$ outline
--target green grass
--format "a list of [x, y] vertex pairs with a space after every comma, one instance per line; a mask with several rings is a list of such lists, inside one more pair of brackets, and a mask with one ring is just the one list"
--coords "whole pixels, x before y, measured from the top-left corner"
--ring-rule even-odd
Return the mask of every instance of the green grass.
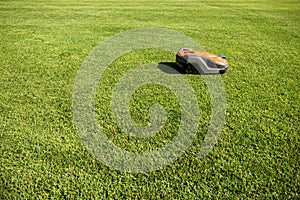
[[[144, 0], [128, 1], [119, 0], [49, 1], [28, 0], [24, 1], [1, 1], [0, 2], [0, 52], [0, 199], [91, 198], [163, 199], [232, 198], [253, 198], [298, 199], [300, 186], [299, 159], [299, 86], [300, 3], [296, 0], [260, 1], [226, 0], [207, 1], [187, 0], [148, 1]], [[197, 93], [201, 114], [197, 136], [188, 151], [174, 163], [161, 170], [145, 174], [132, 174], [111, 169], [95, 159], [85, 148], [77, 134], [72, 114], [72, 92], [76, 74], [85, 58], [97, 45], [112, 36], [123, 31], [143, 27], [169, 28], [183, 33], [193, 38], [209, 51], [226, 55], [229, 59], [230, 71], [222, 77], [225, 87], [227, 98], [226, 122], [217, 144], [207, 157], [200, 159], [198, 154], [210, 120], [210, 103], [208, 91], [201, 76], [193, 75], [184, 75]], [[154, 85], [147, 85], [136, 92], [133, 97], [132, 114], [138, 123], [145, 124], [149, 121], [147, 110], [155, 103], [162, 103], [169, 112], [168, 125], [163, 129], [161, 134], [145, 141], [133, 138], [128, 141], [128, 136], [118, 129], [109, 110], [111, 93], [119, 78], [132, 68], [141, 64], [157, 62], [173, 62], [176, 55], [151, 49], [131, 52], [116, 60], [105, 73], [104, 79], [99, 82], [96, 105], [99, 123], [109, 138], [117, 145], [129, 151], [150, 151], [166, 144], [173, 137], [178, 125], [179, 106], [172, 92]]]

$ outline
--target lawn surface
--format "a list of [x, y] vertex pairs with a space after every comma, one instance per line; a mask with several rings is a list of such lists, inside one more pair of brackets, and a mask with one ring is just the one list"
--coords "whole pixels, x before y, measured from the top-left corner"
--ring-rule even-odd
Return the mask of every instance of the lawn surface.
[[[300, 23], [300, 2], [296, 0], [261, 1], [227, 0], [206, 1], [190, 0], [177, 0], [155, 1], [96, 0], [72, 1], [63, 0], [43, 1], [38, 0], [8, 1], [1, 0], [0, 5], [0, 51], [0, 199], [66, 198], [70, 199], [107, 198], [153, 199], [242, 198], [255, 198], [298, 199], [300, 184], [299, 160], [300, 104], [299, 65]], [[210, 99], [204, 80], [200, 75], [183, 75], [194, 89], [199, 100], [199, 107], [201, 114], [197, 136], [187, 152], [175, 162], [161, 170], [143, 174], [134, 174], [111, 169], [95, 159], [84, 147], [77, 133], [72, 114], [72, 93], [76, 74], [87, 55], [99, 44], [114, 35], [124, 31], [144, 27], [167, 28], [183, 33], [194, 39], [207, 50], [229, 57], [230, 71], [222, 76], [226, 92], [227, 101], [226, 120], [224, 128], [214, 149], [203, 160], [198, 157], [202, 142], [208, 127], [210, 118]], [[138, 152], [150, 151], [166, 144], [171, 139], [178, 128], [179, 106], [172, 92], [156, 85], [146, 85], [134, 93], [132, 103], [132, 116], [139, 124], [145, 124], [149, 121], [148, 110], [154, 103], [160, 103], [169, 111], [167, 124], [162, 133], [149, 140], [131, 139], [117, 128], [110, 111], [111, 93], [119, 79], [129, 70], [140, 64], [166, 62], [174, 62], [175, 55], [154, 49], [131, 52], [116, 60], [104, 74], [104, 78], [100, 80], [96, 96], [96, 108], [99, 123], [106, 134], [116, 145], [129, 151]]]

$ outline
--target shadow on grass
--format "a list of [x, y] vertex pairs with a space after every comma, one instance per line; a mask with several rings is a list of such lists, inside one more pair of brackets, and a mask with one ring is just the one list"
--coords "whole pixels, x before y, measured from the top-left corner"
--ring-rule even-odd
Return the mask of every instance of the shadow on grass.
[[[160, 62], [157, 66], [161, 71], [169, 74], [176, 74], [180, 73], [182, 74], [184, 73], [180, 68], [175, 62]], [[177, 73], [173, 71], [176, 70], [177, 72]]]

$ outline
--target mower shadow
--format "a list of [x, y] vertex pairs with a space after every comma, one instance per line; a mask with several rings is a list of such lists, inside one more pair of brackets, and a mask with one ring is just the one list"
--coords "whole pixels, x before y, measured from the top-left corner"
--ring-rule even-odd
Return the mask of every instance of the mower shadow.
[[[184, 73], [175, 62], [160, 62], [157, 66], [161, 71], [169, 74], [182, 74]], [[176, 71], [176, 72], [174, 71], [175, 69]]]

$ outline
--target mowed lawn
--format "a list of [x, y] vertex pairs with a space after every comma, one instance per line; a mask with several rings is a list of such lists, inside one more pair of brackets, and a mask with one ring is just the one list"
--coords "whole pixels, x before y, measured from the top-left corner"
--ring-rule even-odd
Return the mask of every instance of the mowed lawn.
[[[300, 186], [299, 157], [300, 107], [299, 103], [300, 91], [299, 45], [300, 29], [300, 2], [296, 0], [259, 1], [229, 0], [202, 1], [194, 0], [169, 0], [163, 1], [129, 0], [85, 0], [81, 1], [53, 0], [49, 1], [33, 0], [0, 0], [0, 157], [0, 199], [95, 199], [109, 198], [114, 199], [228, 199], [251, 198], [298, 199]], [[180, 32], [194, 39], [208, 51], [226, 55], [229, 59], [230, 71], [222, 76], [227, 98], [226, 119], [224, 128], [214, 149], [203, 159], [199, 159], [199, 152], [209, 124], [211, 111], [209, 93], [201, 75], [186, 74], [182, 75], [194, 89], [198, 98], [200, 111], [199, 128], [193, 143], [185, 154], [173, 163], [160, 170], [148, 173], [135, 174], [115, 170], [104, 165], [90, 154], [83, 145], [77, 133], [72, 112], [72, 93], [76, 74], [88, 54], [99, 44], [114, 35], [124, 31], [143, 27], [166, 28]], [[174, 136], [179, 125], [180, 109], [177, 101], [172, 92], [156, 85], [146, 85], [133, 94], [132, 115], [138, 123], [146, 125], [149, 121], [148, 110], [153, 104], [161, 103], [169, 112], [167, 125], [160, 134], [151, 139], [145, 140], [133, 138], [120, 131], [113, 119], [110, 109], [111, 94], [118, 81], [128, 70], [145, 63], [175, 62], [175, 55], [169, 52], [152, 49], [131, 52], [116, 60], [108, 69], [99, 83], [96, 96], [96, 108], [99, 124], [108, 137], [118, 146], [131, 152], [140, 152], [151, 151], [167, 144]]]

